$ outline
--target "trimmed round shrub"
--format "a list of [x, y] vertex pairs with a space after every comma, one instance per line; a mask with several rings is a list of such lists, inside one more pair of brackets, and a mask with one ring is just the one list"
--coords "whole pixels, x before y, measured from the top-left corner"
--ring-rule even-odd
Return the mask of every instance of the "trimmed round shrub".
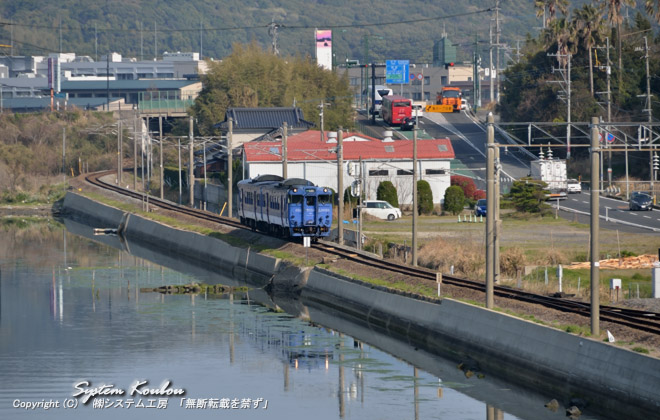
[[418, 206], [418, 210], [419, 214], [431, 214], [433, 210], [433, 196], [432, 191], [430, 185], [427, 181], [423, 180], [418, 180], [417, 183]]
[[465, 197], [463, 191], [460, 186], [450, 186], [450, 187], [446, 189], [444, 199], [444, 211], [450, 212], [454, 215], [461, 213], [464, 207]]
[[399, 207], [397, 192], [396, 188], [391, 181], [384, 181], [379, 184], [377, 191], [377, 199], [380, 200], [386, 201], [394, 207]]

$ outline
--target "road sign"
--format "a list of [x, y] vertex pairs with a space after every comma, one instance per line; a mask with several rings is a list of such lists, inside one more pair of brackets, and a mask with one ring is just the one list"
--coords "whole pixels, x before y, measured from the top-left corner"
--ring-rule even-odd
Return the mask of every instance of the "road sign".
[[404, 84], [410, 82], [409, 75], [409, 60], [386, 60], [386, 84]]
[[417, 73], [417, 78], [418, 80], [422, 80], [423, 76], [420, 72], [418, 75]]
[[451, 105], [427, 105], [425, 109], [426, 112], [443, 112], [448, 113], [453, 112], [453, 106]]
[[615, 136], [613, 134], [609, 133], [608, 132], [606, 137], [607, 139], [608, 144], [609, 143], [613, 143], [615, 139]]

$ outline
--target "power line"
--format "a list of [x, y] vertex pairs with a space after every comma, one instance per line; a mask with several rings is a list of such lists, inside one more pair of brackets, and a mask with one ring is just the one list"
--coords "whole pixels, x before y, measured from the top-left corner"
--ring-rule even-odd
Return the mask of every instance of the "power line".
[[[490, 12], [493, 8], [488, 8], [475, 11], [455, 14], [401, 21], [379, 22], [374, 22], [362, 24], [328, 25], [314, 24], [316, 25], [292, 25], [278, 24], [280, 28], [293, 29], [314, 29], [320, 27], [329, 29], [344, 28], [356, 28], [378, 26], [404, 24], [411, 24], [430, 21], [456, 18]], [[202, 28], [205, 31], [225, 31], [268, 28], [273, 22], [259, 25], [236, 27], [220, 27]], [[0, 21], [0, 26], [15, 27], [23, 27], [35, 29], [59, 30], [60, 26], [34, 25]], [[95, 28], [99, 31], [104, 32], [139, 32], [140, 28], [130, 29], [102, 28]], [[199, 32], [200, 28], [174, 28], [172, 29], [160, 29], [161, 32]], [[62, 27], [62, 30], [73, 31], [92, 31], [94, 27], [81, 25], [79, 28], [69, 27]]]

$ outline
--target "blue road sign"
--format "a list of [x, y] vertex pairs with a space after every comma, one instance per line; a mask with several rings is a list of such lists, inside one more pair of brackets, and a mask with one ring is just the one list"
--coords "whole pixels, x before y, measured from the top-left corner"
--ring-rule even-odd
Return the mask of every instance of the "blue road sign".
[[409, 75], [409, 60], [386, 60], [386, 84], [406, 84], [410, 82]]

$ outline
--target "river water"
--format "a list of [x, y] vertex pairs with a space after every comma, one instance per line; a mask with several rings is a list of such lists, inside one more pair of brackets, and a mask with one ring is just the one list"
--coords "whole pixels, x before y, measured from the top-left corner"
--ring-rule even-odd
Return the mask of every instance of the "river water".
[[[162, 265], [97, 241], [68, 232], [64, 225], [51, 221], [32, 223], [3, 223], [0, 228], [0, 419], [29, 418], [119, 418], [352, 419], [565, 419], [563, 406], [555, 413], [542, 406], [552, 398], [517, 388], [493, 378], [466, 377], [454, 361], [443, 360], [323, 310], [297, 301], [274, 303], [261, 289], [240, 287], [241, 282], [171, 264]], [[219, 282], [231, 283], [223, 293], [190, 295], [162, 294], [146, 290], [165, 285]], [[292, 308], [290, 315], [279, 308]], [[170, 261], [161, 255], [160, 263]], [[582, 419], [597, 419], [583, 414]]]

